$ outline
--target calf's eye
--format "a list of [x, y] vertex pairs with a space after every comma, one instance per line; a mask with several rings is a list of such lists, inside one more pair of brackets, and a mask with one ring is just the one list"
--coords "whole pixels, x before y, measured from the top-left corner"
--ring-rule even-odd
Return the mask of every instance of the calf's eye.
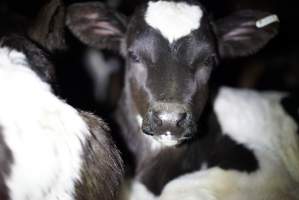
[[206, 66], [213, 65], [215, 62], [216, 57], [213, 55], [208, 57], [204, 60], [203, 65]]
[[140, 59], [139, 56], [136, 55], [133, 51], [129, 51], [128, 55], [130, 59], [131, 60], [136, 63], [140, 63]]

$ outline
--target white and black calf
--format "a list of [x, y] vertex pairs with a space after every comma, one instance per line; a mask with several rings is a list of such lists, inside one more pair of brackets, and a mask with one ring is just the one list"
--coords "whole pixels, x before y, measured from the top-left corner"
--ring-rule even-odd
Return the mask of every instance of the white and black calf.
[[0, 200], [73, 200], [94, 199], [115, 200], [122, 177], [122, 163], [119, 153], [112, 140], [107, 127], [103, 121], [92, 114], [78, 111], [69, 105], [54, 94], [49, 83], [52, 79], [52, 66], [44, 52], [29, 40], [21, 36], [13, 35], [2, 38], [0, 44], [0, 90], [1, 94], [0, 105]]
[[[221, 59], [249, 55], [256, 52], [277, 34], [278, 24], [278, 16], [265, 12], [246, 10], [240, 11], [230, 16], [215, 21], [210, 19], [202, 5], [194, 1], [150, 1], [146, 4], [139, 6], [129, 20], [124, 19], [121, 15], [99, 3], [82, 3], [73, 5], [68, 8], [67, 19], [67, 24], [70, 30], [84, 43], [97, 48], [118, 50], [126, 60], [125, 87], [118, 106], [116, 117], [121, 129], [121, 133], [128, 147], [135, 159], [135, 178], [147, 187], [149, 191], [156, 195], [161, 194], [165, 185], [179, 176], [203, 169], [217, 167], [223, 170], [235, 170], [245, 175], [254, 174], [261, 170], [262, 162], [254, 151], [235, 134], [223, 134], [222, 125], [213, 109], [212, 101], [208, 101], [208, 83], [212, 69]], [[253, 133], [254, 138], [258, 136]]]

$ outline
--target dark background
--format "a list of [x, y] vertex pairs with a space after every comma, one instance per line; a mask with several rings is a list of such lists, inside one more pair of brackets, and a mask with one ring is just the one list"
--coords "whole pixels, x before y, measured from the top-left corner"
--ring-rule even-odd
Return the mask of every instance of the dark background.
[[[210, 13], [216, 18], [224, 16], [234, 11], [242, 9], [257, 9], [277, 14], [280, 19], [280, 34], [273, 40], [261, 51], [257, 54], [246, 58], [241, 58], [230, 61], [225, 61], [215, 70], [212, 82], [216, 85], [227, 85], [236, 87], [253, 88], [261, 90], [277, 90], [295, 92], [299, 92], [299, 13], [299, 7], [295, 1], [285, 0], [201, 0], [202, 4], [206, 6]], [[74, 39], [71, 42], [72, 51], [67, 52], [60, 58], [61, 64], [57, 70], [60, 77], [58, 83], [60, 87], [61, 96], [73, 105], [82, 109], [91, 111], [100, 114], [104, 116], [112, 110], [112, 107], [95, 101], [92, 94], [92, 84], [82, 64], [81, 56], [86, 47]], [[30, 20], [34, 18], [41, 7], [48, 0], [9, 0], [0, 2], [0, 14], [8, 10], [17, 14], [25, 17]], [[142, 2], [142, 0], [111, 0], [106, 2], [114, 7], [116, 3], [120, 3], [117, 9], [129, 16], [135, 6]], [[15, 26], [15, 28], [22, 28], [21, 24], [11, 24], [5, 19], [9, 18], [6, 14], [2, 14], [0, 20], [0, 28], [5, 25], [8, 26]], [[83, 2], [76, 0], [64, 0], [66, 5], [76, 2]]]

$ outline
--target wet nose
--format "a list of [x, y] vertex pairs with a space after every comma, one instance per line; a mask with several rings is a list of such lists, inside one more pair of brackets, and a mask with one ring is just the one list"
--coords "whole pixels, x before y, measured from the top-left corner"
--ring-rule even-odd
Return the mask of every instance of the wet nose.
[[156, 137], [160, 137], [167, 138], [169, 140], [179, 140], [186, 137], [186, 135], [195, 131], [194, 121], [193, 120], [192, 113], [187, 105], [183, 104], [173, 103], [155, 102], [150, 108], [144, 118], [142, 125], [142, 129], [144, 133]]
[[169, 126], [170, 127], [178, 127], [176, 128], [182, 127], [185, 123], [187, 119], [187, 113], [185, 112], [169, 112], [153, 111], [152, 114], [152, 123], [157, 127]]

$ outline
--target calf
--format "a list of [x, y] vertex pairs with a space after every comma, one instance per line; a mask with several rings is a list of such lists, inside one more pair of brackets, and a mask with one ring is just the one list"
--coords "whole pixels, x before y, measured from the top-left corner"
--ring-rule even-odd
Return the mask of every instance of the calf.
[[[44, 20], [41, 25], [45, 28], [32, 28], [30, 33], [34, 35], [35, 42], [25, 36], [7, 31], [0, 39], [0, 89], [1, 93], [0, 104], [0, 200], [7, 200], [55, 200], [91, 200], [96, 199], [111, 200], [116, 198], [122, 177], [122, 161], [118, 151], [111, 138], [108, 128], [102, 120], [90, 113], [76, 110], [54, 94], [50, 85], [53, 81], [54, 75], [54, 67], [47, 52], [56, 49], [61, 49], [61, 39], [57, 31], [57, 14], [61, 4], [56, 3], [60, 1], [53, 0], [46, 7], [48, 12], [43, 12]], [[51, 14], [50, 10], [57, 10]], [[38, 31], [43, 30], [44, 35]]]
[[211, 101], [208, 101], [208, 81], [213, 68], [221, 58], [229, 58], [253, 54], [263, 47], [268, 41], [276, 35], [278, 26], [278, 17], [265, 12], [249, 10], [240, 11], [230, 16], [215, 21], [209, 18], [202, 5], [194, 1], [150, 1], [146, 4], [139, 6], [129, 20], [99, 3], [84, 3], [72, 5], [68, 8], [67, 23], [70, 30], [83, 42], [97, 48], [118, 50], [126, 60], [125, 87], [116, 113], [116, 117], [121, 129], [121, 133], [129, 149], [134, 156], [136, 165], [135, 178], [143, 184], [155, 195], [159, 195], [168, 182], [180, 175], [209, 167], [217, 166], [225, 170], [237, 170], [241, 172], [253, 173], [259, 170], [260, 162], [250, 147], [246, 146], [233, 135], [223, 135], [217, 117], [212, 110]]

